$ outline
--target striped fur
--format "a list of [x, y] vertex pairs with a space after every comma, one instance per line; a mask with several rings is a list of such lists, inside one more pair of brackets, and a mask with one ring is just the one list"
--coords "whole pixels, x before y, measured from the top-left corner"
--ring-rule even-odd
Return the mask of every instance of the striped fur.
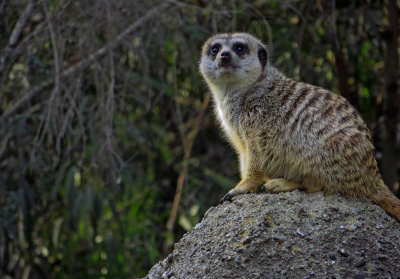
[[[200, 66], [200, 70], [211, 90], [215, 103], [215, 110], [222, 127], [237, 153], [240, 161], [241, 181], [222, 200], [227, 200], [236, 195], [255, 190], [263, 182], [265, 189], [274, 192], [290, 191], [296, 189], [303, 189], [310, 192], [323, 191], [328, 194], [339, 193], [354, 197], [367, 197], [382, 207], [400, 222], [400, 201], [394, 196], [383, 182], [377, 166], [370, 134], [366, 125], [356, 110], [342, 97], [321, 88], [289, 79], [268, 63], [264, 66], [257, 54], [260, 48], [267, 49], [256, 37], [243, 33], [234, 33], [213, 36], [204, 44]], [[249, 52], [238, 56], [233, 48], [235, 41], [246, 42]], [[221, 51], [230, 52], [230, 60], [226, 63], [221, 63]], [[216, 40], [221, 50], [217, 55], [210, 54], [210, 49], [214, 45]]]

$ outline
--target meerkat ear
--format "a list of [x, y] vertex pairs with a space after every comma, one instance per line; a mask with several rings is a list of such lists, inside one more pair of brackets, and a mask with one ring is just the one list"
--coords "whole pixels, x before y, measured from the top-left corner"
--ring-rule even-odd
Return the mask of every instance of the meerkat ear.
[[258, 52], [258, 57], [261, 64], [264, 70], [265, 64], [266, 66], [268, 56], [267, 51], [264, 46], [261, 46], [260, 44]]

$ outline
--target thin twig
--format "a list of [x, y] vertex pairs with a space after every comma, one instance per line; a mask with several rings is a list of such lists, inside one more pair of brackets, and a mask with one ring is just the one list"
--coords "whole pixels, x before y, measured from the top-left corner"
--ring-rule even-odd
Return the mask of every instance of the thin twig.
[[[60, 59], [57, 46], [57, 42], [53, 24], [47, 5], [46, 1], [43, 1], [43, 9], [45, 13], [48, 26], [48, 29], [52, 46], [54, 61], [54, 87], [51, 94], [47, 111], [46, 114], [37, 132], [36, 139], [36, 146], [38, 146], [42, 143], [45, 133], [48, 128], [50, 121], [54, 121], [53, 115], [53, 111], [56, 107], [54, 102], [57, 100], [57, 96], [60, 90]], [[59, 149], [56, 147], [57, 153], [59, 153]], [[37, 152], [34, 148], [33, 153]]]
[[23, 54], [26, 49], [33, 39], [38, 37], [45, 30], [46, 22], [44, 21], [37, 25], [33, 31], [29, 34], [24, 36], [17, 45], [14, 49], [4, 50], [3, 56], [0, 62], [0, 86], [3, 86], [4, 86], [5, 82], [8, 77], [10, 71], [15, 62], [21, 54]]

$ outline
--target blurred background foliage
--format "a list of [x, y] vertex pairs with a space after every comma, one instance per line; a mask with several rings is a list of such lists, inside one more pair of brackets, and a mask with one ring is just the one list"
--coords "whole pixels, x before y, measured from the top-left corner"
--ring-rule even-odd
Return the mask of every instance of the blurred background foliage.
[[223, 139], [214, 119], [207, 89], [198, 72], [199, 52], [204, 39], [217, 32], [245, 31], [257, 35], [269, 46], [271, 63], [293, 78], [321, 86], [343, 95], [360, 111], [373, 133], [379, 163], [386, 182], [394, 191], [398, 191], [399, 139], [399, 93], [398, 49], [399, 3], [395, 1], [293, 0], [222, 1], [192, 0], [179, 1], [135, 0], [105, 1], [81, 0], [1, 0], [0, 6], [0, 278], [142, 278], [152, 265], [172, 251], [173, 244], [196, 224], [210, 206], [215, 206], [224, 193], [238, 181], [238, 169], [234, 152]]

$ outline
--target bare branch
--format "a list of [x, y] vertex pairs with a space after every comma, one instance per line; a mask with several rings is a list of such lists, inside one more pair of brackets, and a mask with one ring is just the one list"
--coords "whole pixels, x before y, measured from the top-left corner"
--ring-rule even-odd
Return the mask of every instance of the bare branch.
[[[149, 20], [155, 16], [160, 12], [170, 7], [172, 3], [168, 2], [155, 7], [147, 12], [145, 15], [140, 18], [134, 23], [129, 26], [114, 39], [91, 55], [87, 58], [81, 61], [75, 65], [67, 69], [60, 74], [60, 77], [63, 78], [68, 77], [76, 73], [85, 69], [95, 61], [103, 57], [107, 54], [108, 49], [112, 49], [119, 45], [128, 35], [134, 31], [139, 28]], [[0, 121], [4, 121], [8, 119], [14, 115], [36, 97], [38, 93], [47, 87], [53, 84], [54, 80], [52, 77], [26, 92], [24, 97], [15, 104], [11, 108], [4, 112], [2, 116], [0, 117]]]
[[27, 22], [31, 15], [33, 11], [35, 4], [33, 0], [31, 0], [23, 13], [18, 20], [13, 30], [9, 39], [8, 45], [5, 48], [3, 53], [3, 57], [1, 57], [0, 64], [0, 74], [4, 69], [4, 68], [6, 60], [10, 55], [13, 50], [16, 46], [22, 32], [27, 23]]
[[47, 5], [44, 1], [43, 4], [46, 15], [47, 21], [49, 29], [50, 36], [52, 45], [53, 45], [52, 50], [53, 48], [54, 64], [55, 69], [54, 76], [55, 90], [53, 91], [57, 92], [59, 90], [60, 84], [60, 60], [57, 47], [56, 37], [54, 29], [51, 18], [48, 10]]
[[29, 18], [32, 13], [34, 6], [34, 1], [30, 1], [26, 9], [17, 22], [10, 37], [8, 46], [11, 47], [15, 46]]
[[[37, 137], [36, 141], [38, 147], [42, 143], [44, 136], [46, 130], [49, 125], [50, 121], [54, 121], [53, 114], [55, 107], [55, 102], [56, 98], [60, 91], [60, 58], [58, 53], [56, 37], [52, 21], [47, 5], [46, 1], [43, 1], [43, 9], [45, 12], [48, 29], [52, 46], [53, 53], [54, 59], [54, 87], [52, 91], [46, 115], [42, 121], [41, 125], [37, 132]], [[34, 149], [33, 152], [37, 152]]]
[[[177, 216], [183, 188], [184, 183], [188, 168], [188, 161], [190, 158], [192, 149], [197, 133], [199, 130], [201, 122], [205, 113], [207, 107], [210, 101], [210, 95], [208, 94], [203, 101], [199, 112], [195, 120], [194, 126], [192, 131], [192, 135], [185, 146], [183, 162], [185, 163], [179, 175], [177, 182], [176, 192], [174, 198], [170, 216], [166, 226], [168, 234], [172, 234]], [[168, 238], [166, 238], [163, 245], [163, 253], [167, 254], [168, 249], [169, 245]]]

